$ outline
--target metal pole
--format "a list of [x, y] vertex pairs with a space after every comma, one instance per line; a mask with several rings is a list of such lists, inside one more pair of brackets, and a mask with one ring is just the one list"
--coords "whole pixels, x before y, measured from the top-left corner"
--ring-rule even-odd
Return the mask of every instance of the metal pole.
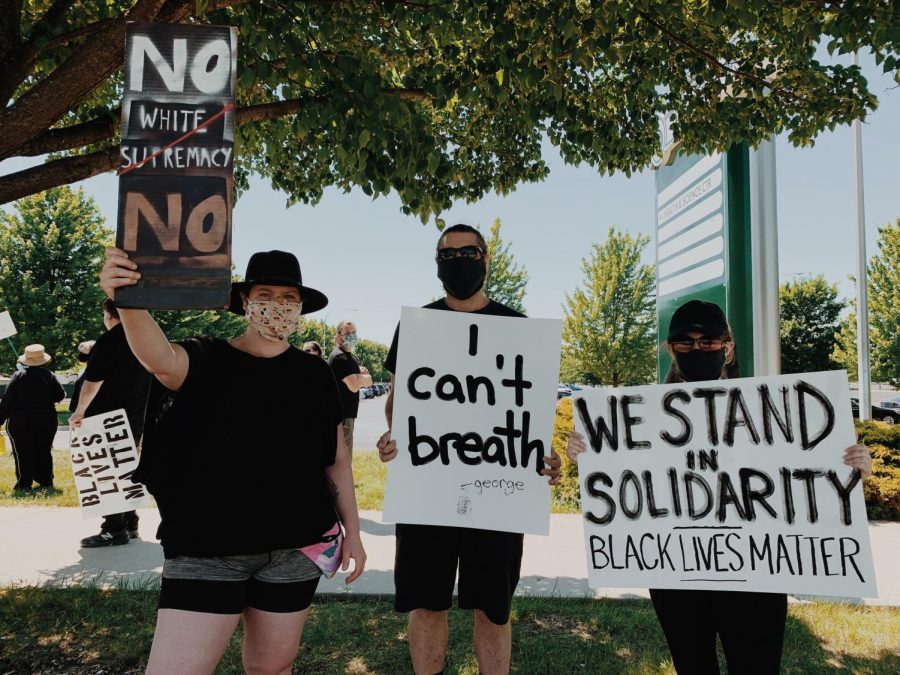
[[753, 310], [753, 376], [774, 375], [781, 373], [778, 250], [776, 157], [774, 140], [762, 141], [757, 149], [750, 152], [749, 170], [750, 176], [752, 279], [751, 283]]
[[[859, 419], [864, 420], [871, 419], [871, 388], [869, 366], [869, 321], [867, 283], [867, 265], [862, 146], [861, 124], [858, 119], [853, 122], [854, 132], [854, 143], [856, 190], [857, 265], [857, 296], [856, 301], [859, 401]], [[858, 53], [853, 53], [853, 65], [859, 66]]]

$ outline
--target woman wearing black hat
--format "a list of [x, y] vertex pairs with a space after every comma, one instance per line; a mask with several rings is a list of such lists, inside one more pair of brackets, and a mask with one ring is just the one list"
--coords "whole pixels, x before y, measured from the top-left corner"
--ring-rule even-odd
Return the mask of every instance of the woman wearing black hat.
[[[162, 520], [159, 532], [165, 557], [157, 623], [147, 673], [213, 672], [239, 620], [244, 622], [243, 664], [246, 672], [290, 672], [308, 609], [321, 573], [355, 562], [348, 584], [361, 574], [365, 564], [349, 457], [343, 444], [341, 405], [334, 378], [325, 361], [290, 346], [286, 339], [297, 330], [299, 315], [319, 310], [328, 303], [323, 293], [303, 285], [299, 263], [291, 253], [272, 251], [251, 257], [244, 283], [234, 283], [229, 309], [248, 318], [247, 332], [231, 341], [201, 338], [171, 344], [146, 310], [119, 310], [131, 350], [161, 386], [153, 398], [162, 404], [148, 412], [139, 476], [157, 500]], [[137, 283], [141, 275], [124, 251], [109, 248], [100, 284], [111, 298], [117, 288]], [[346, 531], [342, 552], [334, 545], [338, 539], [335, 508]]]
[[[676, 671], [682, 675], [716, 675], [720, 672], [716, 650], [716, 636], [721, 641], [729, 674], [773, 675], [779, 673], [787, 609], [787, 595], [778, 593], [696, 590], [650, 589], [651, 600], [666, 638]], [[672, 364], [665, 382], [692, 382], [739, 377], [732, 333], [721, 308], [715, 304], [695, 300], [680, 306], [671, 319], [666, 347], [672, 359]], [[866, 477], [872, 470], [870, 454], [864, 445], [853, 445], [845, 451], [844, 463], [857, 469]], [[573, 431], [569, 439], [566, 455], [573, 461], [587, 449], [583, 436]]]

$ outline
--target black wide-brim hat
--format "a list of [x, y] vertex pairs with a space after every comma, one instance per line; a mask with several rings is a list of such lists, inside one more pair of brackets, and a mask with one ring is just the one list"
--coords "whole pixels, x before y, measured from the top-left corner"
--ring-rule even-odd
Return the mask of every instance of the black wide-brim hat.
[[302, 314], [307, 314], [323, 309], [328, 303], [327, 297], [318, 290], [303, 285], [300, 265], [298, 259], [292, 253], [276, 250], [254, 253], [248, 263], [244, 282], [232, 282], [230, 303], [227, 310], [240, 315], [245, 314], [240, 293], [249, 291], [252, 286], [262, 284], [280, 286], [290, 286], [298, 289], [302, 296]]

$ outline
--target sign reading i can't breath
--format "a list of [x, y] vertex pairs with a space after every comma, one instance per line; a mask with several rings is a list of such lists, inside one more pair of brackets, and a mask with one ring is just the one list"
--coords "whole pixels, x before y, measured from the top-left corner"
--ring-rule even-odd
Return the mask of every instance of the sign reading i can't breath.
[[226, 303], [230, 287], [232, 183], [234, 144], [234, 102], [237, 41], [235, 29], [227, 27], [129, 23], [127, 27], [125, 89], [123, 100], [117, 245], [137, 262], [143, 277], [137, 285], [117, 290], [116, 301], [119, 306], [169, 309], [220, 308]]

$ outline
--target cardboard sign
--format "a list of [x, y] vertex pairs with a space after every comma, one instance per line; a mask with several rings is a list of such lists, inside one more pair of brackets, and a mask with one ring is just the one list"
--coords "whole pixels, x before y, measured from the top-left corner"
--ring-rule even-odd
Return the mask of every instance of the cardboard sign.
[[137, 285], [116, 290], [117, 306], [167, 309], [222, 308], [228, 300], [231, 281], [232, 197], [234, 146], [234, 99], [237, 50], [236, 29], [227, 27], [131, 23], [127, 24], [117, 236], [115, 244], [136, 261], [143, 276]]
[[0, 313], [0, 339], [5, 339], [11, 337], [17, 333], [14, 323], [9, 312], [5, 311]]
[[846, 372], [830, 372], [598, 390], [582, 393], [574, 398], [575, 429], [586, 437], [588, 451], [578, 458], [589, 581], [593, 587], [623, 587], [732, 590], [875, 597], [877, 593], [860, 474], [841, 461], [846, 448], [856, 443]]
[[550, 454], [558, 378], [561, 322], [556, 320], [515, 318], [403, 307], [401, 316], [394, 395], [393, 434], [398, 446], [398, 457], [389, 464], [384, 504], [384, 519], [389, 522], [442, 525], [536, 534], [549, 534], [549, 480], [538, 473], [544, 468], [543, 457]]
[[131, 482], [131, 477], [138, 464], [138, 455], [135, 441], [124, 408], [109, 412], [84, 418], [80, 427], [70, 431], [70, 444], [73, 473], [83, 518], [104, 516], [147, 507], [152, 504], [144, 485]]

